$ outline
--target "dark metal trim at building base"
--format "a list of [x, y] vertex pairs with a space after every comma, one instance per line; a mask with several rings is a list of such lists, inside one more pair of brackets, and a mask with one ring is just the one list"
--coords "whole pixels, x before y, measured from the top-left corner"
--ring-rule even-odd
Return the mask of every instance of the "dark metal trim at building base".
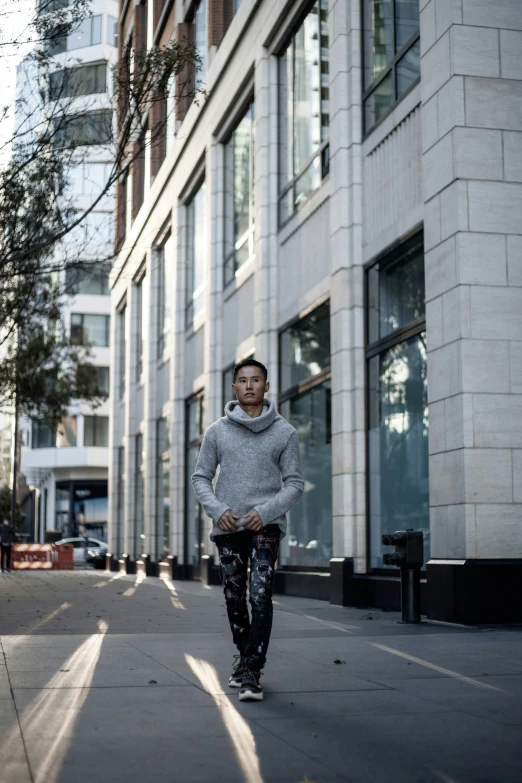
[[308, 572], [276, 570], [274, 576], [274, 582], [273, 593], [328, 601], [330, 596], [330, 576], [329, 572]]
[[427, 565], [429, 593], [429, 610], [428, 615], [430, 619], [467, 625], [500, 624], [522, 623], [522, 603], [520, 599], [520, 588], [522, 584], [522, 559], [465, 559], [463, 560], [430, 560]]
[[120, 566], [123, 566], [123, 569], [127, 575], [137, 575], [137, 565], [135, 561], [128, 555], [123, 555], [120, 561]]

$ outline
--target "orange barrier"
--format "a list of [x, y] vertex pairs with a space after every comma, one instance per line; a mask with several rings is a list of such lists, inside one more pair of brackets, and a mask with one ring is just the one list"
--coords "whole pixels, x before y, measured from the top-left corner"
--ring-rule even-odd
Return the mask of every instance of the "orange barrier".
[[73, 546], [68, 544], [13, 544], [12, 565], [15, 570], [73, 570]]

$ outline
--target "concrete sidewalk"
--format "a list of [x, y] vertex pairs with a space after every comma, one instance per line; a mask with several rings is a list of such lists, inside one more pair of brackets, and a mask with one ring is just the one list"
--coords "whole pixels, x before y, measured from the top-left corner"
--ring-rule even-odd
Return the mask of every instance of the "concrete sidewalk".
[[137, 783], [142, 781], [284, 783], [351, 781], [355, 783], [519, 783], [522, 779], [522, 629], [466, 629], [433, 624], [403, 626], [394, 613], [337, 608], [322, 602], [278, 596], [269, 659], [264, 678], [265, 702], [241, 704], [226, 684], [233, 656], [221, 589], [185, 582], [171, 582], [86, 571], [82, 572], [18, 573], [0, 576], [0, 635], [4, 658], [0, 666], [0, 783]]

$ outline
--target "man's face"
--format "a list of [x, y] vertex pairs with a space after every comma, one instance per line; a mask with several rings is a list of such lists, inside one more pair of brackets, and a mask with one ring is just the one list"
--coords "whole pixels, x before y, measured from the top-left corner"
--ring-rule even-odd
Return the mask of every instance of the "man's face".
[[269, 389], [269, 383], [265, 381], [264, 376], [259, 367], [253, 366], [245, 366], [238, 371], [235, 382], [232, 386], [232, 390], [241, 405], [250, 405], [255, 406], [261, 404], [265, 394]]

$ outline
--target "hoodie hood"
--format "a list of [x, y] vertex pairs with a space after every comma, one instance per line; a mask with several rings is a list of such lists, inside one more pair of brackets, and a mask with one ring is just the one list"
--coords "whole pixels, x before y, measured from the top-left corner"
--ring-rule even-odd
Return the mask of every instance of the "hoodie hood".
[[243, 426], [255, 433], [261, 432], [269, 427], [276, 419], [281, 418], [277, 412], [272, 401], [264, 398], [263, 403], [263, 410], [259, 417], [251, 418], [240, 406], [239, 402], [235, 400], [228, 402], [225, 407], [225, 413], [228, 419], [235, 424]]

